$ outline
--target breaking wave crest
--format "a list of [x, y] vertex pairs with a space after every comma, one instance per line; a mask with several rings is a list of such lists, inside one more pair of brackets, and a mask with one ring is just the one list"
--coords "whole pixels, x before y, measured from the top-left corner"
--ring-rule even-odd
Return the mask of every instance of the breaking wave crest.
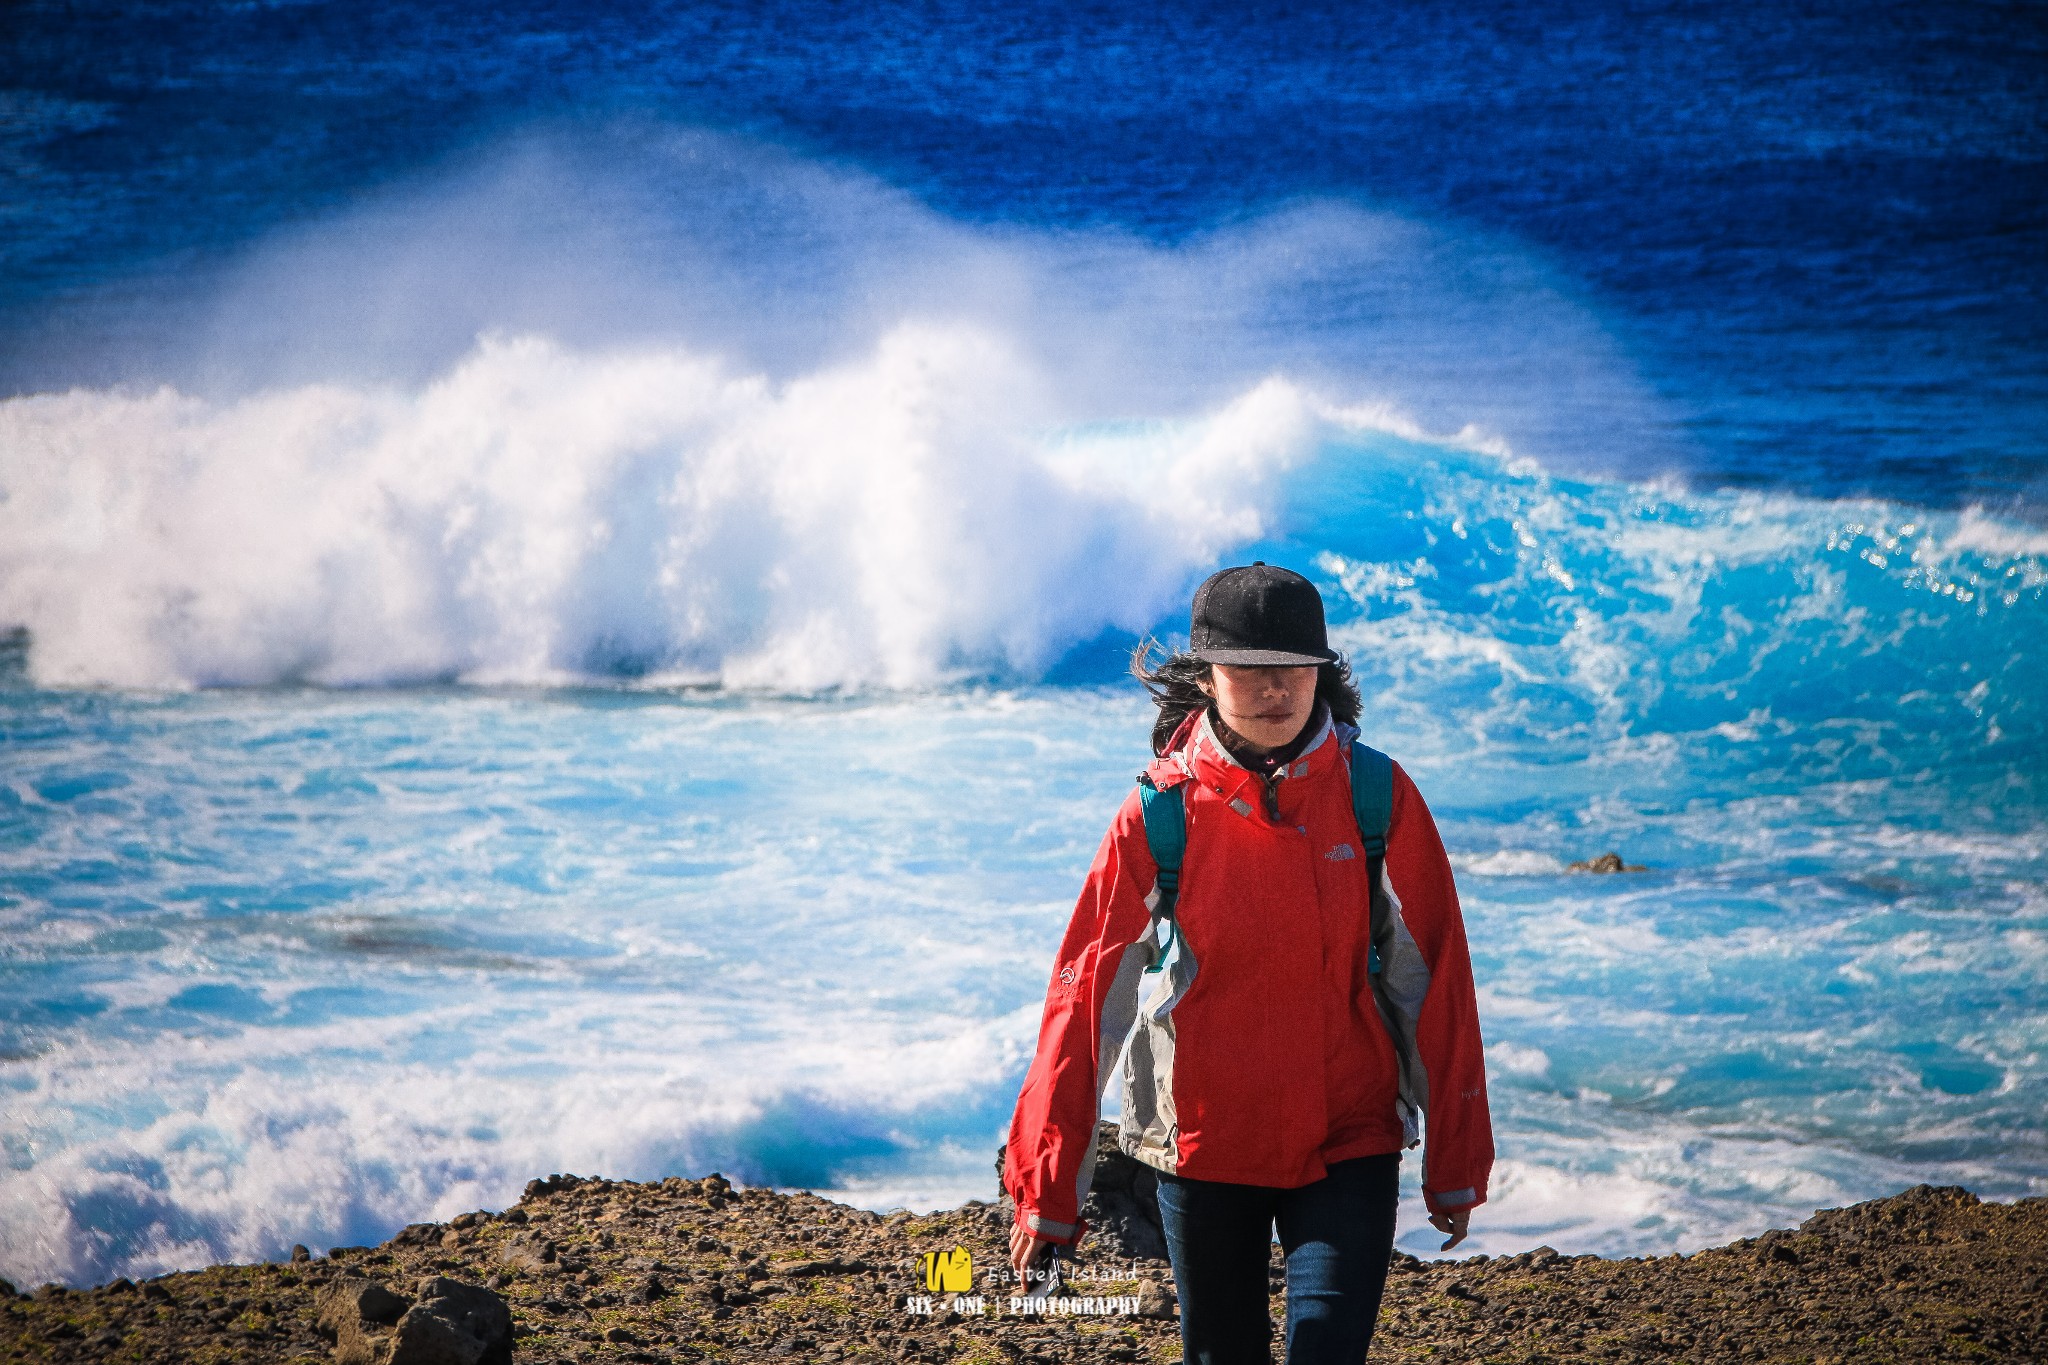
[[529, 682], [658, 674], [768, 687], [928, 684], [961, 672], [1037, 674], [1078, 638], [1151, 625], [1178, 596], [1189, 573], [1261, 532], [1264, 486], [1301, 451], [1310, 416], [1304, 395], [1278, 382], [1253, 389], [1209, 417], [1157, 437], [1158, 474], [1144, 492], [1092, 484], [1085, 461], [1048, 464], [1028, 364], [997, 337], [968, 327], [905, 324], [860, 359], [779, 386], [680, 347], [586, 355], [537, 338], [488, 339], [449, 375], [416, 394], [319, 385], [216, 404], [165, 391], [138, 397], [85, 393], [14, 401], [0, 417], [11, 466], [0, 521], [0, 613], [31, 627], [39, 681], [152, 687], [250, 683]]
[[48, 390], [0, 402], [0, 626], [30, 629], [34, 678], [46, 684], [163, 687], [274, 683], [530, 682], [656, 676], [797, 689], [1040, 675], [1077, 641], [1154, 626], [1218, 557], [1270, 534], [1278, 484], [1332, 430], [1442, 431], [1568, 466], [1668, 460], [1655, 408], [1593, 316], [1512, 246], [1345, 204], [1308, 205], [1167, 249], [1118, 237], [958, 225], [869, 180], [726, 137], [617, 129], [529, 138], [471, 166], [273, 239], [203, 281], [140, 291], [154, 311], [108, 330], [113, 382], [79, 387], [53, 359]]

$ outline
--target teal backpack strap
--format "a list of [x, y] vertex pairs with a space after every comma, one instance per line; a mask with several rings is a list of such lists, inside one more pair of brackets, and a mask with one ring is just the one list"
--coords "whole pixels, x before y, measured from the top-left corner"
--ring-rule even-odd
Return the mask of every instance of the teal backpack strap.
[[1382, 961], [1379, 946], [1387, 930], [1391, 910], [1384, 893], [1382, 883], [1387, 831], [1390, 824], [1393, 794], [1392, 760], [1385, 754], [1354, 740], [1349, 751], [1353, 805], [1366, 861], [1371, 910], [1370, 925], [1369, 973], [1377, 976]]
[[1170, 928], [1160, 936], [1159, 950], [1149, 971], [1157, 972], [1163, 966], [1172, 938], [1179, 934], [1174, 914], [1187, 839], [1184, 795], [1180, 783], [1161, 790], [1145, 773], [1138, 778], [1143, 818], [1148, 846], [1157, 868], [1155, 886], [1150, 905], [1155, 924], [1164, 919]]

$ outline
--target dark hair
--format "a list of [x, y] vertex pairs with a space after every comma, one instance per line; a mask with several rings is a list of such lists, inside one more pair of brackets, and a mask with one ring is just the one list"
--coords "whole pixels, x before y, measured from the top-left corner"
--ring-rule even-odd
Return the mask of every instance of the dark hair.
[[[1208, 707], [1211, 699], [1199, 686], [1209, 678], [1212, 665], [1187, 652], [1168, 652], [1155, 667], [1150, 661], [1155, 649], [1164, 649], [1155, 639], [1145, 639], [1132, 651], [1131, 672], [1143, 683], [1159, 712], [1152, 730], [1153, 753], [1162, 755], [1187, 716]], [[1335, 721], [1356, 725], [1362, 704], [1347, 661], [1340, 659], [1319, 665], [1316, 695], [1328, 707]]]

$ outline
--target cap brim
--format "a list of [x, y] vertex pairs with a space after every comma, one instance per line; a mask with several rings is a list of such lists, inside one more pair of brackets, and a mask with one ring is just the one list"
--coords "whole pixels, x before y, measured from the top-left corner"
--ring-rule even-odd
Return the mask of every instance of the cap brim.
[[1226, 649], [1202, 649], [1193, 651], [1194, 657], [1203, 662], [1232, 666], [1259, 667], [1286, 667], [1315, 666], [1336, 661], [1338, 656], [1333, 652], [1323, 655], [1316, 655], [1266, 650]]

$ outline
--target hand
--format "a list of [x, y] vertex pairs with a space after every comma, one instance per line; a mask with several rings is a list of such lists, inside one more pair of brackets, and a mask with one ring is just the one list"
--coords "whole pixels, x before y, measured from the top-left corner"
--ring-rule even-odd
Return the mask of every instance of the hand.
[[1450, 1238], [1441, 1246], [1440, 1251], [1450, 1251], [1467, 1238], [1469, 1228], [1470, 1207], [1451, 1211], [1434, 1213], [1429, 1216], [1429, 1223], [1439, 1231], [1449, 1234]]
[[1029, 1294], [1032, 1284], [1028, 1273], [1038, 1261], [1042, 1259], [1055, 1244], [1032, 1234], [1019, 1225], [1013, 1224], [1010, 1231], [1010, 1260], [1025, 1294]]

